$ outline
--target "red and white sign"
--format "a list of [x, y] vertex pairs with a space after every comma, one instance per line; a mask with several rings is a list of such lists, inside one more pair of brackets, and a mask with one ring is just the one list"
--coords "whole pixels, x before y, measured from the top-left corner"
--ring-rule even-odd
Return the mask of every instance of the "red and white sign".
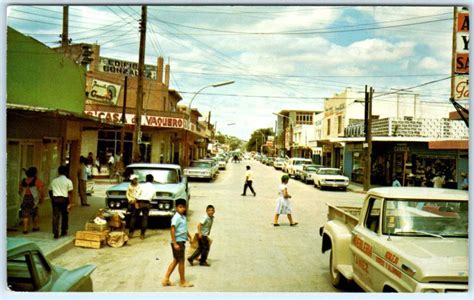
[[455, 100], [465, 100], [469, 99], [469, 11], [461, 8], [457, 10], [456, 23], [456, 43], [455, 56], [454, 81], [453, 92]]
[[[151, 116], [147, 115], [141, 117], [141, 125], [144, 126], [170, 128], [187, 128], [186, 124], [186, 120], [182, 118], [178, 118], [158, 116]], [[106, 121], [116, 123], [121, 123], [122, 113], [111, 112], [97, 111], [84, 111], [88, 115], [93, 116]], [[135, 114], [125, 114], [125, 124], [132, 125], [136, 123]]]

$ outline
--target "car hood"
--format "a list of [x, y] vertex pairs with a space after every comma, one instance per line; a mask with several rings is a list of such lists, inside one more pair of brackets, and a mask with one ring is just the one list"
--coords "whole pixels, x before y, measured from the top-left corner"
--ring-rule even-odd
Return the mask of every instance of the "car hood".
[[186, 171], [207, 171], [211, 170], [211, 168], [207, 168], [195, 167], [190, 167], [183, 169]]
[[391, 236], [391, 247], [390, 251], [399, 255], [398, 267], [403, 270], [402, 264], [416, 271], [413, 277], [417, 280], [421, 282], [439, 281], [444, 282], [448, 281], [457, 282], [467, 282], [468, 275], [469, 257], [468, 238], [445, 238], [443, 239], [435, 237], [399, 237]]
[[342, 175], [318, 175], [321, 179], [330, 180], [336, 180], [334, 179], [342, 180], [347, 179], [348, 181], [348, 178]]
[[[163, 191], [165, 192], [169, 192], [174, 194], [180, 191], [181, 187], [182, 186], [178, 183], [174, 184], [163, 184], [155, 183], [154, 186], [157, 192]], [[130, 183], [128, 182], [123, 182], [119, 184], [112, 187], [107, 190], [107, 192], [114, 191], [125, 191], [127, 190]]]

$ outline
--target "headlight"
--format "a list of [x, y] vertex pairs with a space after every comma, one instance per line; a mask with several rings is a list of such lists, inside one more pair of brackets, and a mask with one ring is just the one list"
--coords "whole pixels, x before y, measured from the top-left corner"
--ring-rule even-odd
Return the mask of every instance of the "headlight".
[[114, 208], [116, 203], [114, 202], [116, 201], [110, 201], [109, 204], [110, 207], [113, 208]]
[[158, 206], [159, 209], [163, 209], [164, 208], [164, 204], [163, 203], [159, 203]]
[[164, 208], [168, 210], [169, 209], [171, 208], [171, 205], [168, 203], [167, 202], [164, 206]]

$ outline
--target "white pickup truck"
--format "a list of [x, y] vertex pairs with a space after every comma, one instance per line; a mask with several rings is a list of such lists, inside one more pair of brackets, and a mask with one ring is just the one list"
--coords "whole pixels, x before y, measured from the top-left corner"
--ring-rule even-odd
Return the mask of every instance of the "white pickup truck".
[[329, 265], [332, 284], [336, 287], [341, 288], [350, 281], [354, 281], [366, 292], [426, 292], [443, 293], [468, 291], [469, 254], [468, 243], [468, 191], [428, 188], [404, 187], [388, 187], [369, 190], [362, 206], [340, 206], [328, 205], [328, 222], [319, 230], [322, 237], [322, 253], [330, 249]]

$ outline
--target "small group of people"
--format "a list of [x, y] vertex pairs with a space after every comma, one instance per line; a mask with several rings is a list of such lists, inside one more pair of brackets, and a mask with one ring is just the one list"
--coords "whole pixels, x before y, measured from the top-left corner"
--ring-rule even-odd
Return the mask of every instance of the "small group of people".
[[[73, 205], [73, 182], [67, 177], [68, 169], [66, 166], [63, 165], [58, 167], [58, 177], [54, 178], [50, 183], [48, 191], [52, 206], [52, 230], [54, 239], [67, 235], [68, 225], [69, 213]], [[32, 232], [39, 231], [39, 205], [44, 202], [45, 192], [44, 183], [37, 176], [37, 167], [31, 167], [25, 172], [26, 178], [22, 179], [19, 185], [19, 193], [21, 198], [20, 215], [22, 221], [24, 234], [28, 234], [30, 219], [32, 220]], [[85, 165], [87, 161], [86, 157], [81, 156], [80, 161], [80, 168], [78, 172], [79, 185], [79, 194], [82, 206], [90, 206], [87, 202], [86, 188], [87, 176], [85, 170]]]
[[[445, 176], [442, 176], [442, 174], [438, 172], [430, 181], [433, 185], [433, 188], [442, 188], [446, 181], [445, 180]], [[463, 190], [468, 190], [468, 177], [466, 173], [462, 171], [460, 175], [462, 179], [461, 188]], [[402, 186], [398, 177], [396, 176], [395, 176], [392, 181], [392, 187], [400, 187]]]
[[[185, 280], [185, 256], [186, 242], [192, 240], [188, 230], [187, 221], [185, 214], [186, 210], [186, 199], [177, 199], [175, 202], [176, 212], [171, 221], [171, 247], [173, 256], [173, 260], [169, 265], [165, 275], [162, 281], [162, 286], [172, 286], [175, 284], [169, 279], [177, 265], [179, 274], [181, 287], [192, 287], [195, 285]], [[126, 193], [129, 204], [129, 208], [131, 211], [131, 218], [129, 228], [129, 237], [133, 238], [134, 233], [137, 220], [140, 214], [142, 215], [141, 224], [141, 231], [140, 238], [144, 240], [148, 222], [148, 218], [151, 200], [156, 193], [156, 190], [153, 185], [153, 175], [149, 174], [146, 175], [146, 182], [143, 184], [139, 184], [137, 175], [132, 173], [129, 177], [131, 181]], [[194, 253], [186, 259], [192, 267], [195, 260], [199, 258], [199, 265], [204, 266], [210, 266], [207, 259], [210, 248], [210, 241], [209, 236], [213, 224], [215, 209], [213, 205], [208, 205], [206, 209], [206, 214], [200, 221], [197, 228], [198, 247]]]

